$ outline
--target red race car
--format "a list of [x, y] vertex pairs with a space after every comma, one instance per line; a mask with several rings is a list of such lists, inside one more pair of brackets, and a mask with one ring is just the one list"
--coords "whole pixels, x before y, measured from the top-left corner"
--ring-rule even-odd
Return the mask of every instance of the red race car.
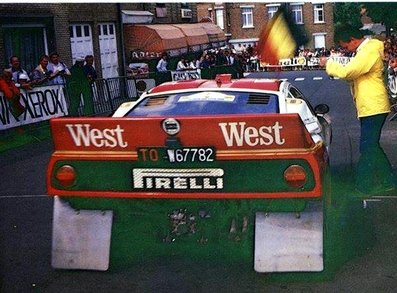
[[[331, 137], [331, 128], [326, 116], [329, 106], [322, 104], [313, 109], [299, 90], [287, 81], [263, 79], [232, 80], [229, 75], [220, 75], [214, 80], [195, 80], [164, 83], [143, 94], [137, 101], [122, 104], [112, 117], [82, 118], [58, 118], [50, 120], [55, 148], [48, 167], [48, 193], [55, 196], [52, 261], [54, 268], [107, 270], [111, 259], [114, 263], [137, 259], [133, 249], [125, 249], [126, 242], [150, 255], [171, 253], [166, 243], [178, 242], [177, 254], [186, 253], [209, 256], [214, 250], [218, 256], [234, 250], [236, 255], [246, 255], [246, 251], [238, 244], [243, 242], [254, 249], [253, 267], [259, 272], [323, 271], [323, 202], [327, 195], [324, 186], [328, 165], [328, 148]], [[147, 231], [129, 217], [137, 214]], [[206, 249], [194, 250], [190, 245], [206, 244]], [[138, 241], [136, 233], [142, 233]]]

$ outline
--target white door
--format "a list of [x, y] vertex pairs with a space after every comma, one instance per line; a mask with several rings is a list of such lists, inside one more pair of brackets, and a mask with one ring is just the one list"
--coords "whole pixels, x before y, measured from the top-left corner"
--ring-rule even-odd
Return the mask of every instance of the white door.
[[116, 36], [115, 25], [111, 23], [102, 23], [98, 25], [99, 31], [100, 56], [101, 61], [102, 73], [103, 78], [110, 78], [119, 76], [118, 71], [118, 62], [117, 43]]
[[84, 57], [87, 55], [93, 55], [93, 48], [92, 33], [90, 25], [86, 24], [80, 24], [76, 25], [70, 25], [70, 36], [71, 48], [73, 64], [75, 63], [76, 59], [80, 57]]

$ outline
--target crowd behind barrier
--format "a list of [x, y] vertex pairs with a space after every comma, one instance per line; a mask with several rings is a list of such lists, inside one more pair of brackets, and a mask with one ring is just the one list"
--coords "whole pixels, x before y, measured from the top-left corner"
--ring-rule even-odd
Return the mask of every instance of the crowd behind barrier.
[[[210, 51], [206, 53], [212, 61], [211, 65], [193, 70], [189, 69], [180, 71], [170, 70], [161, 73], [153, 71], [144, 76], [136, 77], [126, 76], [104, 79], [97, 79], [91, 83], [92, 109], [87, 111], [83, 98], [78, 103], [77, 113], [70, 113], [71, 98], [68, 87], [63, 84], [43, 87], [33, 87], [33, 89], [21, 89], [21, 99], [26, 106], [26, 112], [17, 118], [13, 117], [6, 99], [0, 91], [0, 132], [11, 128], [48, 120], [53, 117], [66, 116], [109, 116], [124, 102], [137, 100], [141, 93], [163, 82], [168, 81], [203, 78], [204, 79], [214, 79], [217, 74], [229, 73], [235, 78], [243, 78], [243, 72], [285, 70], [304, 70], [319, 69], [319, 58], [325, 56], [346, 65], [352, 57], [345, 52], [332, 49], [330, 50], [317, 50], [313, 52], [307, 50], [299, 51], [296, 57], [289, 59], [281, 59], [277, 65], [262, 64], [257, 57], [243, 52], [237, 53], [231, 51], [236, 61], [232, 64], [217, 65], [216, 58], [218, 58], [215, 51]], [[385, 51], [389, 65], [387, 79], [389, 91], [394, 110], [397, 110], [397, 46], [394, 38], [385, 41]], [[392, 67], [392, 60], [396, 62]]]
[[48, 123], [49, 118], [64, 116], [109, 116], [124, 102], [137, 100], [142, 92], [146, 91], [163, 82], [176, 80], [195, 79], [200, 78], [213, 79], [217, 74], [224, 73], [230, 73], [235, 78], [242, 78], [238, 73], [234, 67], [218, 66], [214, 66], [216, 67], [199, 70], [179, 72], [175, 71], [168, 71], [162, 74], [155, 72], [151, 72], [146, 76], [138, 78], [126, 76], [104, 79], [97, 79], [91, 83], [91, 91], [90, 100], [85, 99], [81, 93], [77, 102], [78, 107], [75, 113], [71, 113], [72, 98], [76, 104], [76, 96], [72, 97], [70, 93], [71, 89], [70, 85], [64, 84], [41, 86], [36, 86], [30, 89], [20, 89], [21, 101], [26, 110], [20, 116], [14, 117], [11, 110], [11, 106], [9, 102], [2, 92], [0, 92], [0, 131], [3, 135], [7, 130], [17, 127], [25, 126], [29, 124], [40, 127], [41, 123]]

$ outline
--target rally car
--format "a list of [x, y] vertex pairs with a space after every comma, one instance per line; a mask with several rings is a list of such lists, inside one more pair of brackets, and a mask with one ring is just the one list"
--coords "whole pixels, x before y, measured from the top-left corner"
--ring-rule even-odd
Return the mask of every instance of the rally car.
[[272, 79], [250, 79], [232, 80], [230, 75], [219, 75], [213, 80], [193, 80], [164, 83], [146, 92], [136, 101], [122, 104], [110, 118], [58, 118], [50, 120], [55, 150], [49, 163], [47, 175], [48, 193], [54, 197], [52, 264], [54, 268], [106, 270], [112, 265], [122, 264], [148, 256], [173, 255], [231, 259], [241, 255], [245, 257], [253, 255], [252, 263], [256, 272], [317, 272], [323, 270], [323, 204], [326, 194], [324, 186], [328, 167], [328, 151], [331, 137], [330, 124], [326, 116], [329, 109], [324, 103], [313, 108], [300, 91], [288, 81]]

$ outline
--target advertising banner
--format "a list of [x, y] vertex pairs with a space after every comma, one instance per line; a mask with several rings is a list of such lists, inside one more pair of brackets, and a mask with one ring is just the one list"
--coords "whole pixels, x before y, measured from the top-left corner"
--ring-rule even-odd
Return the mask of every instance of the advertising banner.
[[[303, 57], [293, 57], [295, 58], [280, 59], [277, 65], [271, 65], [266, 63], [260, 62], [260, 66], [266, 68], [270, 68], [275, 67], [283, 69], [303, 68], [315, 68], [319, 67], [320, 62], [320, 58], [316, 57], [307, 58]], [[345, 65], [350, 62], [351, 57], [336, 56], [328, 57], [328, 59], [330, 59], [343, 65]]]
[[21, 96], [20, 100], [25, 109], [23, 113], [18, 117], [13, 116], [10, 110], [10, 104], [9, 102], [2, 92], [0, 92], [0, 131], [3, 130], [15, 127], [47, 120], [54, 117], [59, 117], [67, 115], [68, 111], [64, 93], [63, 86], [55, 85], [54, 86], [38, 87], [28, 91], [21, 89]]
[[201, 75], [200, 70], [191, 70], [187, 71], [171, 71], [172, 80], [175, 81], [181, 80], [185, 80], [200, 79], [201, 77]]

